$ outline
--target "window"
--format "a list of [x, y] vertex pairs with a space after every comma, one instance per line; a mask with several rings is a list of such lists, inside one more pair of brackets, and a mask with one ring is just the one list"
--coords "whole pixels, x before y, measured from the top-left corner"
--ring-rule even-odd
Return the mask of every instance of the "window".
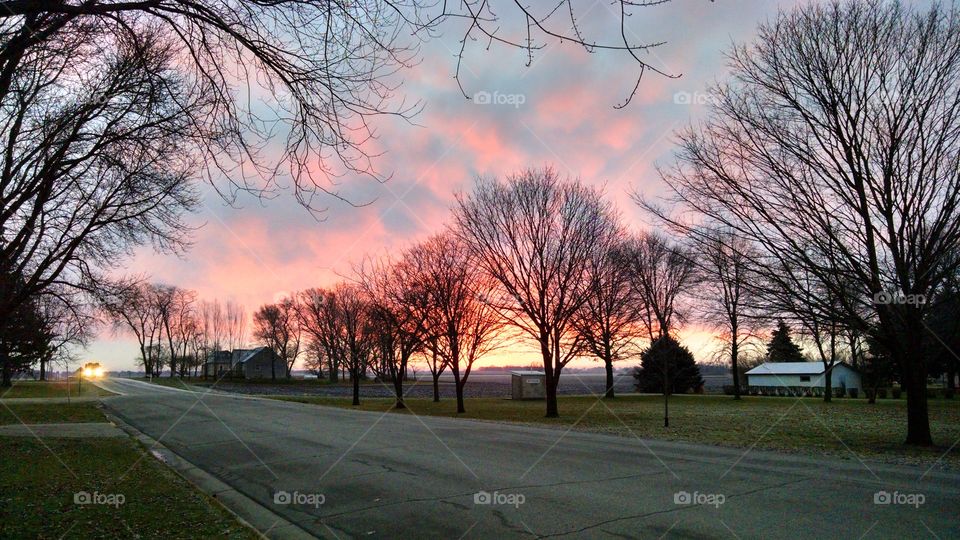
[[810, 376], [808, 375], [801, 375], [800, 377], [800, 381], [803, 382], [809, 382], [810, 380]]

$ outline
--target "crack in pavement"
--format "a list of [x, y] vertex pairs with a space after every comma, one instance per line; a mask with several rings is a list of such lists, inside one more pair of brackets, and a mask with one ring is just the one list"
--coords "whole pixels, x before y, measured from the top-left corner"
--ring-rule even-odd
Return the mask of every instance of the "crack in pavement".
[[[577, 529], [543, 535], [538, 535], [539, 538], [549, 538], [581, 533], [606, 525], [617, 522], [635, 519], [641, 519], [652, 516], [684, 511], [710, 505], [697, 503], [686, 505], [677, 505], [673, 508], [651, 512], [627, 516], [623, 516], [601, 521], [591, 525]], [[761, 492], [784, 487], [803, 482], [809, 481], [810, 477], [804, 477], [793, 480], [729, 495], [727, 495], [728, 500], [750, 495]]]

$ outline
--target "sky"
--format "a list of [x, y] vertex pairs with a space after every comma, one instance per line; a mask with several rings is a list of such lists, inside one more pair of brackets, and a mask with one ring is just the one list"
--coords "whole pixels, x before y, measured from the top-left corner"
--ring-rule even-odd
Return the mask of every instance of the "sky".
[[[617, 110], [635, 84], [636, 66], [619, 53], [586, 53], [581, 46], [550, 41], [527, 68], [523, 52], [478, 42], [468, 44], [460, 74], [466, 93], [478, 99], [464, 99], [454, 78], [461, 31], [454, 25], [443, 27], [444, 34], [422, 45], [417, 65], [402, 72], [401, 98], [423, 101], [424, 109], [410, 123], [393, 117], [373, 121], [379, 135], [374, 147], [386, 153], [376, 161], [377, 168], [393, 176], [386, 184], [350, 177], [341, 179], [340, 190], [350, 201], [371, 203], [358, 208], [330, 199], [324, 221], [316, 220], [286, 192], [267, 202], [246, 195], [230, 207], [210, 186], [201, 186], [203, 205], [188, 221], [197, 228], [190, 251], [180, 257], [139, 249], [121, 271], [148, 275], [153, 280], [196, 290], [202, 299], [234, 300], [244, 305], [249, 315], [259, 306], [304, 288], [332, 285], [366, 254], [394, 253], [441, 230], [448, 223], [456, 192], [469, 190], [478, 176], [504, 176], [531, 166], [551, 165], [562, 173], [599, 187], [615, 203], [627, 224], [637, 231], [650, 226], [628, 195], [634, 190], [652, 198], [664, 190], [655, 165], [669, 163], [675, 142], [673, 133], [704, 115], [710, 84], [723, 79], [726, 71], [724, 53], [734, 43], [750, 42], [758, 25], [796, 2], [765, 0], [675, 0], [667, 4], [635, 9], [627, 29], [640, 42], [667, 42], [642, 58], [653, 66], [680, 77], [672, 79], [647, 72], [631, 104]], [[111, 370], [136, 369], [137, 346], [129, 337], [104, 329], [82, 355], [83, 361], [98, 361]], [[614, 40], [615, 4], [605, 0], [577, 2], [581, 30], [599, 41]], [[710, 354], [710, 331], [692, 326], [679, 335], [701, 361]], [[537, 360], [529, 347], [519, 345], [479, 364], [526, 364]], [[507, 28], [517, 23], [506, 4], [498, 10]], [[577, 360], [576, 367], [597, 365], [587, 360]]]

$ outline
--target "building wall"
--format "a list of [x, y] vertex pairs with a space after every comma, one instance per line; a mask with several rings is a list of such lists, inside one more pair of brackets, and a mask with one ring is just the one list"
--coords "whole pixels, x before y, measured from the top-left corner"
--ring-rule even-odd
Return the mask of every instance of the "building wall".
[[545, 399], [545, 375], [538, 376], [532, 375], [512, 375], [511, 379], [512, 387], [512, 397], [515, 399]]
[[274, 373], [271, 370], [271, 362], [275, 362], [275, 375], [278, 379], [286, 377], [286, 367], [284, 361], [276, 355], [272, 349], [264, 348], [247, 360], [244, 364], [244, 376], [249, 379], [270, 379]]

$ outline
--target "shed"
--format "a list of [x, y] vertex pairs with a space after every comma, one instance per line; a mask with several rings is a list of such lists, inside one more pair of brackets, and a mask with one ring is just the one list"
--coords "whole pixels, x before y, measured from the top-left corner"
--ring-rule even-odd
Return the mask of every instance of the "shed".
[[[809, 390], [819, 390], [821, 393], [825, 385], [825, 368], [822, 362], [785, 362], [783, 363], [768, 363], [762, 364], [746, 372], [749, 387], [765, 393], [769, 390], [785, 389], [789, 389], [794, 393], [803, 392]], [[839, 388], [862, 390], [861, 374], [846, 363], [840, 362], [833, 366], [831, 373], [831, 385], [835, 390]]]
[[512, 399], [522, 400], [525, 399], [545, 399], [545, 373], [540, 371], [511, 371]]

